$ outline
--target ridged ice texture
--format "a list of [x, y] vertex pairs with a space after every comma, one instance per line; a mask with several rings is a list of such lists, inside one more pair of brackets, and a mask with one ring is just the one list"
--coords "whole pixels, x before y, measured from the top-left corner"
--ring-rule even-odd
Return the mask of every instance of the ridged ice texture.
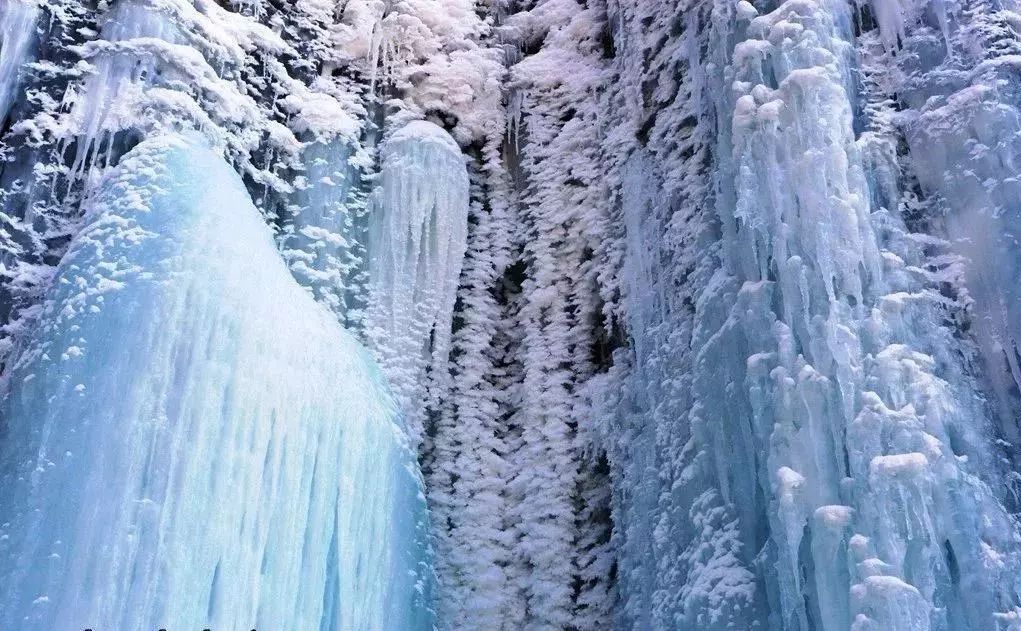
[[[730, 146], [720, 152], [718, 205], [727, 271], [735, 282], [734, 305], [721, 329], [695, 346], [722, 363], [694, 378], [705, 407], [694, 434], [710, 447], [724, 499], [737, 505], [742, 527], [768, 534], [766, 587], [773, 605], [772, 627], [788, 629], [915, 631], [994, 629], [996, 615], [1017, 603], [1017, 528], [1001, 505], [998, 471], [993, 468], [991, 428], [973, 384], [963, 377], [946, 351], [952, 337], [942, 328], [943, 314], [932, 295], [897, 284], [904, 260], [879, 239], [880, 217], [870, 206], [871, 193], [852, 125], [853, 62], [851, 17], [846, 3], [833, 0], [789, 0], [767, 15], [750, 19], [746, 39], [734, 48], [732, 63], [733, 92], [717, 102], [719, 112], [732, 112]], [[719, 396], [741, 387], [743, 397]]]
[[382, 147], [380, 182], [370, 209], [368, 247], [370, 293], [366, 324], [368, 336], [398, 401], [408, 418], [409, 434], [416, 443], [422, 432], [422, 403], [427, 399], [426, 370], [432, 361], [443, 362], [447, 358], [455, 296], [466, 247], [469, 186], [466, 166], [459, 147], [450, 135], [435, 124], [417, 120], [396, 131]]
[[128, 154], [106, 180], [63, 262], [40, 324], [8, 378], [0, 450], [0, 628], [33, 631], [80, 628], [141, 629], [417, 630], [431, 628], [427, 517], [416, 462], [380, 374], [366, 352], [290, 276], [239, 177], [195, 135], [148, 140]]
[[[855, 97], [861, 86], [849, 3], [838, 0], [790, 0], [756, 5], [774, 10], [760, 16], [753, 3], [718, 2], [712, 10], [706, 43], [692, 42], [688, 58], [706, 54], [701, 121], [712, 128], [711, 201], [685, 200], [692, 206], [711, 202], [715, 221], [705, 228], [685, 226], [687, 206], [675, 210], [661, 186], [673, 173], [652, 151], [635, 151], [624, 168], [621, 200], [628, 244], [622, 278], [634, 340], [631, 396], [637, 419], [625, 418], [629, 461], [618, 498], [623, 592], [629, 629], [758, 629], [780, 631], [972, 631], [1018, 628], [1020, 538], [1005, 480], [1007, 473], [991, 411], [969, 360], [971, 339], [956, 327], [955, 309], [926, 250], [940, 239], [910, 231], [898, 205], [896, 152], [874, 133], [855, 135], [869, 124]], [[974, 253], [990, 283], [983, 296], [1013, 298], [1012, 224], [985, 205], [991, 195], [1008, 210], [1014, 110], [981, 97], [964, 120], [923, 116], [909, 144], [923, 185], [965, 205], [955, 234], [979, 238]], [[899, 46], [900, 32], [924, 10], [941, 12], [944, 2], [892, 2], [881, 4], [882, 48]], [[673, 294], [676, 286], [695, 288], [687, 304]], [[909, 50], [896, 59], [916, 64], [921, 53]], [[1008, 93], [1013, 83], [1000, 80], [995, 88]]]
[[35, 0], [5, 0], [0, 6], [0, 124], [5, 120], [18, 96], [18, 89], [24, 64], [33, 57], [37, 43], [36, 26], [40, 11]]

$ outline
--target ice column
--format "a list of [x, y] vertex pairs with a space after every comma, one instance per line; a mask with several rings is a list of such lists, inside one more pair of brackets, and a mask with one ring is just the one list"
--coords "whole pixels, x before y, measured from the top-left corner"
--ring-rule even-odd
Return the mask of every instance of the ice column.
[[432, 628], [426, 509], [415, 458], [381, 375], [368, 355], [291, 277], [237, 174], [196, 135], [156, 138], [131, 150], [105, 180], [64, 260], [39, 325], [9, 376], [0, 410], [0, 628], [46, 631], [54, 629], [234, 629], [415, 631]]
[[34, 55], [36, 43], [36, 23], [40, 12], [35, 0], [5, 0], [0, 6], [0, 125], [5, 120], [18, 96], [18, 90], [23, 66]]
[[370, 291], [366, 324], [367, 332], [400, 405], [406, 412], [413, 443], [422, 435], [422, 404], [427, 398], [427, 369], [431, 362], [443, 362], [447, 358], [453, 310], [461, 267], [466, 249], [469, 184], [464, 158], [454, 139], [438, 126], [424, 121], [415, 121], [396, 131], [382, 148], [380, 183], [370, 209], [368, 246]]

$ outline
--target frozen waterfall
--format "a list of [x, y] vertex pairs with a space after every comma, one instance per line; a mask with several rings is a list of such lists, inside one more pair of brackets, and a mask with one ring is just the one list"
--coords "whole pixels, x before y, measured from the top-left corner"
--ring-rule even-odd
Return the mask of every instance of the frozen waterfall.
[[1021, 0], [0, 0], [0, 630], [341, 631], [1021, 631]]
[[[711, 62], [725, 64], [725, 72], [696, 78], [720, 123], [703, 141], [714, 146], [710, 227], [671, 225], [660, 167], [652, 156], [637, 152], [623, 171], [623, 197], [628, 246], [625, 269], [636, 366], [629, 400], [643, 426], [627, 443], [626, 489], [621, 499], [623, 586], [633, 595], [633, 628], [723, 628], [832, 631], [978, 631], [1011, 625], [1020, 592], [1021, 546], [997, 430], [979, 380], [962, 364], [970, 349], [953, 328], [952, 304], [941, 292], [940, 259], [931, 258], [939, 239], [911, 233], [890, 182], [901, 176], [880, 120], [864, 135], [857, 131], [855, 24], [851, 6], [840, 0], [788, 0], [761, 14], [747, 1], [713, 16]], [[923, 185], [942, 194], [954, 211], [947, 220], [958, 249], [973, 261], [967, 285], [978, 305], [978, 342], [996, 346], [996, 362], [1016, 368], [1016, 246], [1014, 182], [1001, 165], [1013, 165], [1017, 110], [990, 101], [995, 70], [979, 68], [973, 88], [944, 100], [932, 99], [912, 128], [911, 149]], [[667, 245], [677, 242], [701, 244], [701, 261], [687, 251], [673, 260]], [[690, 303], [670, 294], [672, 273], [695, 292]], [[691, 232], [669, 234], [657, 252], [658, 230]], [[662, 472], [657, 480], [644, 479], [654, 462]]]
[[89, 205], [84, 227], [63, 260], [40, 323], [7, 378], [0, 437], [0, 627], [30, 631], [61, 629], [257, 629], [341, 631], [431, 629], [431, 580], [425, 504], [415, 458], [384, 382], [367, 353], [290, 276], [237, 174], [196, 135], [159, 137], [137, 147], [110, 173]]

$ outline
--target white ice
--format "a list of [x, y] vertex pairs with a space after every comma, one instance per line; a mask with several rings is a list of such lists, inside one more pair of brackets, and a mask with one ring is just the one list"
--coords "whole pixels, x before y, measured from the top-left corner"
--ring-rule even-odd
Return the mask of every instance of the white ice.
[[369, 304], [365, 325], [367, 334], [398, 401], [407, 415], [410, 436], [415, 443], [422, 434], [422, 403], [427, 400], [427, 370], [432, 362], [446, 362], [457, 286], [466, 248], [469, 187], [466, 165], [460, 149], [451, 136], [435, 124], [415, 120], [393, 133], [382, 148], [380, 182], [370, 207], [368, 244]]
[[[883, 186], [900, 175], [881, 138], [856, 134], [859, 83], [852, 4], [841, 0], [787, 0], [748, 7], [736, 2], [715, 4], [706, 73], [713, 156], [710, 199], [685, 199], [670, 208], [670, 191], [656, 188], [670, 175], [654, 153], [635, 152], [624, 172], [622, 203], [628, 241], [624, 276], [634, 343], [636, 417], [612, 429], [629, 461], [617, 519], [623, 533], [621, 587], [650, 611], [628, 611], [638, 629], [675, 628], [664, 611], [687, 628], [791, 631], [974, 631], [1001, 628], [1018, 606], [1021, 539], [1010, 505], [995, 429], [981, 386], [965, 364], [971, 347], [953, 321], [937, 275], [927, 276], [925, 247], [940, 240], [911, 232]], [[922, 185], [950, 202], [952, 235], [973, 263], [969, 288], [979, 317], [978, 336], [1001, 371], [1017, 360], [1018, 292], [1017, 150], [1016, 65], [1013, 60], [976, 70], [975, 88], [946, 99], [930, 99], [908, 138]], [[888, 52], [923, 15], [939, 26], [945, 2], [872, 1]], [[713, 218], [696, 262], [668, 250], [670, 237], [697, 244], [702, 233], [675, 233], [701, 203], [712, 204]], [[677, 304], [674, 283], [694, 292], [689, 304]]]

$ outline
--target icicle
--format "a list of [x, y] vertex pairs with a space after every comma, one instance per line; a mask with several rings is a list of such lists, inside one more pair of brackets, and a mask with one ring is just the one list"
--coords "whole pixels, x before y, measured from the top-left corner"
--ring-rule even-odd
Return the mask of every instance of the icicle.
[[957, 6], [956, 0], [854, 0], [859, 7], [868, 4], [879, 29], [884, 45], [888, 51], [896, 51], [903, 41], [910, 26], [923, 18], [927, 13], [933, 17], [944, 37], [945, 41], [949, 39], [949, 6]]
[[[289, 186], [272, 172], [261, 170], [250, 161], [251, 151], [267, 136], [272, 147], [296, 153], [300, 146], [291, 131], [278, 122], [269, 120], [243, 85], [218, 75], [214, 69], [242, 65], [252, 49], [259, 47], [278, 53], [285, 45], [270, 30], [245, 17], [206, 1], [166, 0], [156, 3], [138, 0], [124, 0], [113, 5], [103, 22], [101, 38], [84, 44], [79, 52], [91, 66], [87, 79], [65, 97], [70, 109], [66, 143], [75, 143], [76, 153], [71, 178], [100, 174], [89, 171], [94, 166], [113, 162], [141, 136], [190, 128], [202, 132], [214, 146], [244, 157], [242, 166], [246, 176], [265, 186], [289, 193]], [[309, 109], [321, 109], [313, 102]]]
[[396, 131], [383, 145], [379, 188], [372, 201], [368, 244], [370, 302], [365, 325], [400, 406], [406, 411], [413, 442], [421, 437], [426, 371], [431, 361], [446, 361], [456, 290], [466, 248], [469, 182], [463, 156], [455, 141], [441, 127], [425, 121], [415, 121]]
[[156, 51], [133, 46], [133, 42], [147, 42], [154, 40], [170, 45], [182, 43], [182, 36], [169, 13], [146, 2], [127, 0], [116, 4], [104, 23], [101, 36], [104, 41], [96, 48], [93, 72], [74, 99], [71, 117], [76, 123], [77, 154], [71, 171], [78, 176], [91, 165], [110, 159], [103, 147], [103, 143], [112, 143], [112, 136], [119, 131], [130, 129], [139, 124], [145, 90], [161, 81], [161, 74], [170, 70]]

